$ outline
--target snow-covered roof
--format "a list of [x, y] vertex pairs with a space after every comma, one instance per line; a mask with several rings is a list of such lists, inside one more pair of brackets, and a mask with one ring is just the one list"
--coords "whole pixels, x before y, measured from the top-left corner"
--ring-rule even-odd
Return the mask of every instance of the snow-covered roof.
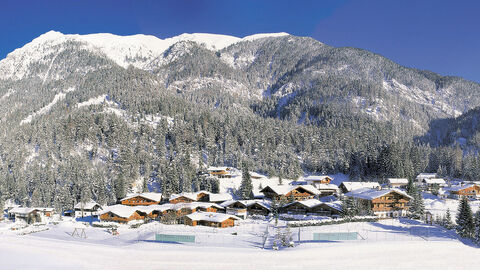
[[76, 209], [93, 210], [94, 207], [98, 205], [101, 209], [101, 206], [97, 203], [95, 201], [91, 200], [91, 201], [83, 203], [81, 202], [77, 203], [74, 207]]
[[366, 188], [370, 188], [374, 189], [376, 188], [380, 188], [380, 184], [377, 182], [342, 182], [342, 185], [346, 188], [348, 192], [359, 189]]
[[32, 212], [37, 210], [36, 208], [22, 207], [15, 207], [11, 209], [10, 208], [9, 213], [14, 214], [28, 214]]
[[192, 200], [195, 201], [197, 200], [197, 193], [191, 193], [183, 192], [185, 193], [173, 194], [171, 195], [169, 199], [169, 200], [178, 199], [176, 198], [184, 197]]
[[289, 203], [284, 206], [288, 206], [294, 204], [301, 204], [308, 208], [313, 208], [321, 205], [325, 205], [334, 209], [341, 211], [342, 207], [342, 203], [341, 201], [327, 202], [323, 202], [316, 199], [310, 199], [308, 200], [301, 201], [297, 201], [290, 203]]
[[363, 199], [370, 200], [381, 197], [390, 193], [393, 192], [400, 194], [409, 198], [411, 199], [413, 198], [406, 193], [405, 192], [398, 189], [384, 189], [380, 190], [368, 188], [363, 188], [361, 189], [357, 189], [352, 191], [345, 194], [345, 196], [359, 198]]
[[315, 187], [319, 190], [338, 190], [338, 186], [334, 184], [315, 184]]
[[285, 195], [289, 193], [289, 192], [299, 188], [302, 188], [307, 191], [315, 195], [316, 195], [320, 194], [319, 190], [313, 186], [311, 185], [296, 185], [292, 186], [288, 185], [269, 185], [262, 189], [262, 193], [266, 188], [269, 188], [273, 190], [276, 194], [281, 195]]
[[157, 201], [158, 202], [162, 200], [162, 194], [160, 193], [150, 192], [147, 192], [143, 193], [137, 193], [131, 194], [121, 200], [122, 201], [126, 200], [139, 196], [153, 201]]
[[257, 189], [253, 189], [252, 192], [252, 194], [255, 199], [259, 199], [264, 198], [264, 194], [260, 191], [262, 190]]
[[233, 199], [232, 195], [227, 193], [219, 193], [221, 194], [210, 193], [209, 196], [209, 200], [212, 202], [216, 202], [225, 201]]
[[231, 218], [237, 220], [239, 220], [239, 218], [235, 216], [226, 214], [219, 213], [205, 212], [196, 212], [185, 216], [192, 220], [196, 221], [200, 221], [221, 222]]
[[309, 200], [298, 201], [292, 202], [285, 205], [286, 206], [288, 206], [294, 204], [299, 204], [303, 205], [308, 208], [311, 208], [316, 206], [322, 204], [322, 202], [316, 199], [307, 199]]
[[248, 207], [254, 204], [257, 204], [264, 207], [264, 208], [269, 209], [271, 208], [271, 202], [269, 201], [255, 199], [253, 200], [230, 200], [225, 202], [221, 204], [220, 205], [224, 207], [228, 207], [238, 202], [239, 203], [246, 207]]
[[327, 202], [323, 203], [323, 204], [328, 206], [339, 211], [342, 211], [342, 202], [340, 201], [336, 201], [334, 202]]
[[463, 185], [453, 186], [445, 188], [445, 191], [458, 191], [475, 186], [474, 184], [471, 184], [467, 185]]
[[437, 176], [437, 174], [435, 173], [421, 173], [415, 178], [419, 179], [432, 178], [436, 178]]
[[54, 211], [54, 208], [50, 207], [35, 207], [34, 209], [39, 211], [46, 212], [50, 212]]
[[424, 183], [429, 184], [437, 184], [442, 185], [446, 184], [446, 181], [444, 179], [440, 178], [427, 178], [423, 180]]
[[208, 171], [227, 171], [231, 170], [231, 167], [228, 167], [224, 166], [220, 167], [210, 166], [212, 167], [208, 167], [207, 170]]
[[267, 177], [263, 175], [255, 172], [250, 171], [249, 173], [252, 178], [265, 178]]
[[321, 181], [327, 179], [325, 178], [333, 179], [333, 178], [327, 175], [312, 175], [302, 178], [306, 181]]
[[145, 213], [148, 213], [148, 210], [152, 208], [148, 206], [134, 206], [134, 207], [122, 205], [114, 205], [106, 208], [100, 213], [102, 214], [110, 212], [120, 217], [127, 218], [137, 211]]
[[388, 178], [387, 181], [391, 184], [408, 184], [408, 179], [406, 178]]

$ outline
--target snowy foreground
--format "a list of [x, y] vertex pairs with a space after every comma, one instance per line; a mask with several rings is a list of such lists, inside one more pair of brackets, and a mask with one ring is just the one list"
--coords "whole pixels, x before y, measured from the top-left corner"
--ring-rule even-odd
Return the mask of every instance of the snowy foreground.
[[[365, 239], [350, 241], [300, 242], [293, 248], [286, 248], [279, 251], [261, 248], [256, 241], [261, 238], [254, 236], [266, 227], [260, 222], [248, 222], [237, 227], [225, 229], [215, 229], [204, 227], [189, 227], [181, 225], [171, 225], [149, 224], [133, 229], [126, 226], [119, 228], [120, 235], [113, 236], [104, 228], [85, 227], [86, 239], [69, 236], [75, 227], [81, 227], [78, 223], [66, 221], [56, 225], [46, 225], [38, 230], [48, 228], [44, 231], [23, 235], [32, 228], [15, 231], [7, 229], [9, 224], [3, 224], [0, 228], [0, 257], [3, 269], [205, 269], [308, 269], [321, 267], [328, 269], [474, 269], [480, 255], [480, 249], [469, 243], [459, 241], [453, 233], [434, 226], [407, 220], [386, 220], [374, 223], [349, 223], [345, 224], [302, 228], [301, 233], [307, 236], [309, 232], [336, 232], [357, 231]], [[183, 233], [217, 237], [223, 241], [214, 241], [216, 245], [200, 244], [172, 244], [153, 242], [153, 234], [158, 233]], [[294, 228], [291, 233], [296, 234], [298, 229]], [[229, 242], [236, 237], [241, 240]], [[232, 247], [231, 243], [237, 244]]]

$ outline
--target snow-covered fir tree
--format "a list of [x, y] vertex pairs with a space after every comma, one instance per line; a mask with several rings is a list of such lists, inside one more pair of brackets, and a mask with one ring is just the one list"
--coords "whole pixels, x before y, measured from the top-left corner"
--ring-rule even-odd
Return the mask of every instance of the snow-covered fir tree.
[[477, 210], [474, 217], [474, 228], [473, 239], [476, 243], [480, 245], [480, 210]]
[[456, 219], [456, 230], [457, 232], [461, 237], [468, 238], [472, 237], [474, 233], [475, 227], [472, 211], [467, 197], [463, 196], [460, 201], [460, 202]]
[[252, 182], [247, 162], [243, 162], [242, 165], [242, 179], [241, 184], [239, 190], [239, 197], [242, 199], [250, 199], [252, 192], [253, 189]]

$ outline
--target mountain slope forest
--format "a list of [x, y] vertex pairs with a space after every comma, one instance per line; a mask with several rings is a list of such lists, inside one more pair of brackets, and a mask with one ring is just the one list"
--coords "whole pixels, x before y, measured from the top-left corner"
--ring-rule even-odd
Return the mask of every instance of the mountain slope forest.
[[420, 172], [438, 172], [443, 175], [473, 179], [480, 173], [480, 161], [477, 156], [478, 143], [477, 120], [467, 120], [469, 115], [478, 113], [480, 85], [457, 77], [446, 77], [430, 72], [403, 67], [379, 55], [357, 48], [335, 48], [312, 39], [285, 34], [255, 35], [243, 39], [205, 34], [187, 34], [164, 40], [142, 35], [128, 37], [100, 34], [82, 36], [48, 32], [10, 54], [0, 62], [0, 200], [12, 199], [26, 205], [54, 206], [59, 209], [71, 208], [76, 201], [94, 199], [101, 203], [111, 203], [133, 190], [149, 189], [167, 194], [203, 189], [216, 191], [219, 181], [201, 175], [208, 165], [240, 167], [245, 161], [251, 170], [274, 176], [293, 178], [312, 173], [345, 173], [356, 179], [396, 177], [413, 177]]

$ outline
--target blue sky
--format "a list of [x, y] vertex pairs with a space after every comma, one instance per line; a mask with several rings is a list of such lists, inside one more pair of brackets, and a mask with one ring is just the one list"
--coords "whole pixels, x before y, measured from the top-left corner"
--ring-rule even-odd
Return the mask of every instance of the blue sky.
[[77, 33], [81, 34], [107, 32], [122, 35], [143, 33], [165, 38], [184, 33], [202, 32], [232, 35], [241, 37], [255, 33], [268, 32], [287, 32], [294, 35], [309, 36], [332, 46], [348, 46], [366, 49], [385, 56], [405, 66], [430, 70], [445, 75], [457, 75], [480, 83], [480, 15], [480, 1], [436, 1], [426, 0], [420, 1], [404, 0], [400, 1], [380, 0], [337, 0], [297, 1], [281, 0], [272, 1], [230, 0], [189, 0], [157, 1], [137, 0], [133, 1], [121, 0], [104, 1], [74, 0], [55, 0], [30, 1], [16, 0], [0, 2], [0, 59], [16, 48], [21, 47], [39, 35], [50, 30], [55, 30], [65, 33]]

